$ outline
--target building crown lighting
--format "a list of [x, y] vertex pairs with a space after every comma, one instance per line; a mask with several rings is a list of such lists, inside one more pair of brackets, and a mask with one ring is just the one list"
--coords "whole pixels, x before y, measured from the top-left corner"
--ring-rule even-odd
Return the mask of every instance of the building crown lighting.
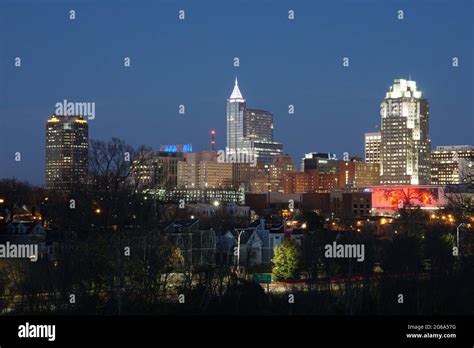
[[237, 77], [236, 76], [235, 81], [234, 88], [231, 95], [229, 99], [230, 102], [245, 102], [245, 101], [241, 93], [239, 88], [238, 83]]
[[393, 84], [390, 88], [386, 95], [385, 99], [392, 99], [405, 97], [422, 98], [422, 92], [418, 90], [416, 85], [416, 81], [401, 79], [395, 79]]

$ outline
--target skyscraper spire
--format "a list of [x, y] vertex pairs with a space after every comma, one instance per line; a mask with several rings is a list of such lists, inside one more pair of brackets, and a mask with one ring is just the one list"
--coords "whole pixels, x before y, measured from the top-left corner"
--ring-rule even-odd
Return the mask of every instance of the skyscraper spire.
[[234, 88], [231, 95], [229, 99], [232, 100], [240, 101], [244, 101], [241, 93], [238, 86], [238, 81], [236, 76], [235, 81], [235, 83]]

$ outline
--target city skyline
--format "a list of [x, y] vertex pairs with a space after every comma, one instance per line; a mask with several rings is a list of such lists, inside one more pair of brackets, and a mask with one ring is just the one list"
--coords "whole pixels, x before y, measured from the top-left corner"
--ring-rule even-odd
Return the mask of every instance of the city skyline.
[[[208, 343], [235, 324], [237, 318], [256, 335], [240, 334], [230, 341], [297, 346], [299, 342], [364, 344], [445, 342], [450, 346], [472, 342], [474, 271], [474, 0], [117, 0], [0, 0], [0, 81], [0, 320], [4, 320], [0, 341], [15, 344], [104, 342], [109, 343], [171, 342]], [[160, 337], [155, 328], [178, 328], [187, 317], [199, 322], [182, 337]], [[319, 333], [301, 329], [302, 321], [316, 323]], [[274, 333], [276, 325], [287, 328], [286, 333]]]
[[[240, 99], [239, 103], [242, 102], [245, 106], [243, 112], [244, 112], [242, 122], [242, 131], [244, 132], [243, 126], [245, 127], [244, 123], [249, 123], [245, 116], [251, 112], [259, 112], [273, 114], [269, 111], [247, 107], [246, 102], [239, 89], [238, 84], [238, 80], [236, 76], [234, 84], [234, 87], [230, 96], [227, 100], [228, 100], [228, 105], [232, 105], [232, 99], [236, 98], [237, 94]], [[47, 126], [51, 122], [56, 120], [56, 116], [59, 116], [57, 120], [63, 120], [60, 122], [68, 122], [68, 119], [72, 117], [75, 118], [79, 117], [74, 110], [74, 113], [67, 114], [66, 110], [68, 101], [64, 99], [64, 107], [62, 103], [57, 103], [56, 106], [60, 106], [61, 110], [64, 110], [65, 115], [57, 115], [53, 113], [50, 119], [47, 120]], [[395, 84], [400, 83], [400, 80], [407, 84], [414, 83], [416, 86], [416, 81], [400, 79], [395, 79], [394, 82]], [[209, 151], [212, 144], [208, 143], [209, 147], [207, 148], [196, 149], [195, 147], [190, 151], [194, 152]], [[361, 158], [368, 153], [365, 151], [361, 153], [350, 154], [351, 157], [359, 157]], [[438, 147], [442, 147], [448, 144], [439, 145], [441, 144], [431, 144], [431, 148], [434, 150]], [[367, 135], [380, 134], [380, 130], [378, 130], [378, 133], [364, 133], [365, 141], [367, 141]], [[338, 159], [342, 159], [345, 155], [344, 153], [340, 154], [334, 154]], [[164, 145], [162, 144], [158, 147], [152, 149], [157, 151], [162, 149]], [[70, 102], [69, 103], [71, 106], [77, 108], [78, 103]], [[298, 158], [291, 157], [296, 165], [298, 162]], [[301, 166], [296, 166], [297, 171], [303, 171]], [[447, 146], [464, 146], [459, 144], [451, 144]], [[364, 147], [364, 140], [362, 140], [363, 147], [366, 149], [367, 145], [366, 143]], [[273, 123], [272, 124], [271, 132], [273, 133], [274, 130]], [[95, 115], [89, 117], [93, 120], [95, 117]], [[87, 113], [87, 106], [83, 108]], [[46, 183], [48, 181], [47, 176], [45, 176]], [[416, 93], [421, 93], [418, 89]], [[285, 150], [283, 150], [283, 154], [286, 154]], [[300, 156], [304, 158], [304, 153]], [[84, 120], [85, 124], [89, 121]], [[83, 116], [84, 112], [79, 115]], [[231, 104], [229, 104], [229, 100], [231, 100]], [[391, 93], [390, 90], [387, 95]], [[393, 86], [389, 89], [392, 90]], [[147, 146], [149, 144], [143, 144]], [[367, 162], [371, 164], [371, 161]], [[384, 101], [382, 105], [386, 102]], [[222, 149], [218, 151], [223, 151]], [[364, 158], [364, 163], [366, 160]], [[254, 125], [257, 126], [257, 123]], [[225, 149], [228, 151], [228, 148]], [[48, 141], [46, 138], [46, 142]], [[46, 163], [48, 162], [46, 159]], [[47, 166], [45, 169], [47, 170]]]
[[[183, 3], [189, 17], [182, 23], [177, 18], [178, 5], [163, 4], [158, 20], [142, 24], [137, 22], [140, 15], [151, 20], [142, 8], [132, 5], [124, 5], [129, 12], [125, 17], [139, 29], [143, 25], [150, 31], [140, 45], [133, 43], [126, 29], [119, 26], [120, 13], [106, 14], [107, 7], [98, 5], [93, 16], [85, 4], [76, 5], [77, 19], [72, 24], [67, 17], [67, 9], [46, 4], [44, 9], [32, 6], [23, 14], [29, 25], [21, 27], [7, 19], [1, 25], [8, 25], [12, 35], [2, 56], [5, 65], [0, 110], [6, 117], [1, 118], [1, 160], [0, 177], [14, 177], [37, 184], [44, 183], [44, 135], [35, 131], [54, 111], [55, 103], [65, 100], [96, 103], [96, 118], [90, 121], [90, 138], [106, 140], [115, 137], [122, 138], [133, 146], [143, 144], [156, 148], [165, 143], [192, 143], [196, 151], [209, 149], [209, 129], [216, 129], [216, 149], [225, 149], [225, 101], [236, 75], [249, 104], [273, 112], [275, 128], [274, 138], [284, 144], [284, 152], [290, 154], [297, 164], [304, 153], [315, 151], [364, 156], [364, 133], [380, 130], [379, 106], [388, 87], [394, 79], [412, 77], [418, 84], [431, 103], [430, 128], [432, 147], [439, 145], [472, 143], [473, 113], [469, 100], [472, 95], [472, 53], [466, 44], [471, 38], [469, 17], [463, 9], [473, 5], [467, 1], [458, 1], [448, 8], [438, 5], [428, 6], [423, 3], [378, 4], [360, 3], [356, 5], [287, 3], [269, 9], [266, 17], [264, 5], [242, 3], [232, 16], [244, 16], [251, 8], [250, 25], [242, 28], [222, 26], [222, 33], [208, 33], [202, 23], [210, 18], [218, 24], [227, 17], [217, 3], [209, 13], [192, 4]], [[59, 45], [74, 53], [65, 61], [52, 54], [47, 60], [38, 54], [46, 49], [40, 43], [53, 37]], [[42, 23], [35, 15], [44, 14], [43, 18], [65, 16], [52, 30], [40, 25], [33, 44], [31, 36], [31, 26]], [[109, 29], [97, 38], [83, 39], [100, 24], [99, 15], [110, 22]], [[316, 33], [323, 51], [305, 43], [309, 31]], [[110, 41], [106, 52], [100, 47], [103, 40], [112, 38], [118, 32], [125, 36], [124, 42]], [[397, 44], [397, 50], [384, 53], [402, 34], [410, 34], [411, 40]], [[173, 47], [173, 55], [142, 43], [160, 39], [160, 48]], [[332, 32], [322, 31], [328, 24], [321, 14], [327, 11], [335, 24]], [[74, 39], [74, 46], [57, 34], [59, 27], [67, 30]], [[222, 40], [225, 36], [239, 34], [238, 48]], [[296, 14], [295, 22], [286, 24], [288, 7], [293, 7]], [[365, 36], [363, 41], [347, 35], [347, 27]], [[204, 62], [199, 42], [210, 52], [210, 62]], [[359, 24], [380, 25], [381, 33], [365, 29]], [[406, 18], [401, 21], [396, 16], [397, 7], [404, 8]], [[2, 13], [16, 14], [17, 8], [8, 4]], [[86, 57], [80, 55], [87, 47], [95, 49], [95, 53]], [[436, 24], [438, 20], [450, 26], [449, 34]], [[131, 67], [123, 68], [123, 57], [131, 57]], [[451, 67], [452, 56], [459, 57], [459, 68]], [[22, 67], [15, 67], [13, 59], [18, 56], [22, 58]], [[22, 152], [22, 162], [14, 162], [15, 151]], [[350, 57], [350, 67], [343, 67], [342, 58]], [[337, 21], [347, 20], [345, 27], [338, 30]], [[240, 57], [240, 67], [233, 67], [234, 57]], [[295, 115], [288, 114], [289, 104], [295, 106]], [[187, 109], [181, 116], [178, 109], [181, 104]], [[428, 63], [421, 52], [430, 52]], [[255, 27], [262, 19], [267, 26]], [[206, 40], [199, 39], [204, 32], [208, 35]], [[54, 75], [65, 76], [55, 82]], [[431, 16], [421, 16], [425, 9]], [[292, 42], [297, 35], [304, 39]], [[277, 36], [280, 40], [263, 40]], [[414, 53], [407, 58], [402, 52]], [[87, 29], [80, 23], [87, 20]], [[154, 4], [144, 2], [153, 10]]]

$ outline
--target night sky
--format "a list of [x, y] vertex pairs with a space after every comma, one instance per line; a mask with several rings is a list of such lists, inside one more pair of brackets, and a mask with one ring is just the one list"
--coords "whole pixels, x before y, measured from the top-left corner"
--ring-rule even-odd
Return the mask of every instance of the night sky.
[[[474, 144], [473, 70], [474, 2], [470, 0], [414, 1], [238, 1], [11, 1], [0, 0], [0, 178], [14, 177], [40, 185], [44, 183], [45, 122], [55, 109], [55, 103], [64, 100], [96, 103], [96, 118], [89, 123], [91, 139], [123, 138], [134, 147], [143, 144], [156, 148], [161, 144], [192, 143], [195, 151], [209, 149], [209, 129], [216, 128], [217, 149], [225, 148], [226, 99], [232, 91], [234, 78], [238, 77], [241, 91], [249, 107], [265, 109], [274, 112], [275, 141], [280, 141], [298, 166], [304, 153], [312, 151], [333, 152], [341, 158], [343, 152], [363, 156], [363, 133], [377, 130], [380, 124], [379, 106], [393, 79], [412, 77], [430, 102], [431, 145]], [[459, 57], [460, 67], [452, 68], [451, 57]], [[123, 57], [131, 57], [131, 68], [123, 67]], [[296, 20], [288, 20], [288, 9], [295, 9]], [[350, 67], [342, 67], [342, 57], [350, 57]], [[179, 9], [186, 10], [186, 20], [178, 20]], [[185, 104], [186, 115], [178, 114], [178, 104]], [[14, 162], [14, 154], [18, 150], [22, 155], [22, 162]], [[288, 115], [288, 104], [295, 104], [295, 115]], [[69, 9], [76, 10], [76, 20], [69, 20]], [[404, 10], [405, 20], [397, 20], [398, 9]], [[240, 57], [240, 68], [233, 67], [233, 57]], [[15, 56], [22, 59], [21, 69], [14, 66]]]

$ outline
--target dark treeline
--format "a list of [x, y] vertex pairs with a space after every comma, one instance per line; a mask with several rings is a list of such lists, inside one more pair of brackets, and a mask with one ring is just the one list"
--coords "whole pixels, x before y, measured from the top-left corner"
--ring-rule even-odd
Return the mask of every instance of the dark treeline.
[[[413, 237], [399, 236], [390, 241], [373, 241], [373, 246], [367, 249], [365, 262], [343, 259], [329, 259], [322, 257], [323, 245], [334, 240], [333, 231], [317, 231], [305, 240], [301, 257], [301, 272], [305, 282], [290, 284], [284, 288], [272, 287], [269, 294], [259, 285], [252, 282], [248, 273], [238, 274], [226, 265], [198, 268], [184, 267], [179, 250], [158, 231], [134, 231], [114, 234], [94, 233], [83, 239], [67, 243], [54, 262], [32, 262], [20, 260], [2, 260], [0, 268], [0, 289], [2, 310], [15, 304], [15, 313], [94, 314], [257, 314], [337, 314], [346, 315], [369, 314], [459, 314], [472, 315], [474, 308], [472, 300], [474, 293], [474, 266], [472, 254], [453, 260], [449, 253], [449, 246], [441, 233], [423, 241]], [[363, 236], [353, 237], [348, 233], [340, 233], [338, 242], [353, 241], [371, 243]], [[378, 259], [377, 253], [384, 253], [382, 260], [383, 273], [374, 273], [373, 266]], [[428, 269], [422, 264], [426, 257], [430, 257], [432, 266]], [[294, 304], [288, 301], [289, 293], [295, 296]], [[130, 246], [129, 257], [125, 254]], [[400, 304], [400, 294], [404, 298]]]

